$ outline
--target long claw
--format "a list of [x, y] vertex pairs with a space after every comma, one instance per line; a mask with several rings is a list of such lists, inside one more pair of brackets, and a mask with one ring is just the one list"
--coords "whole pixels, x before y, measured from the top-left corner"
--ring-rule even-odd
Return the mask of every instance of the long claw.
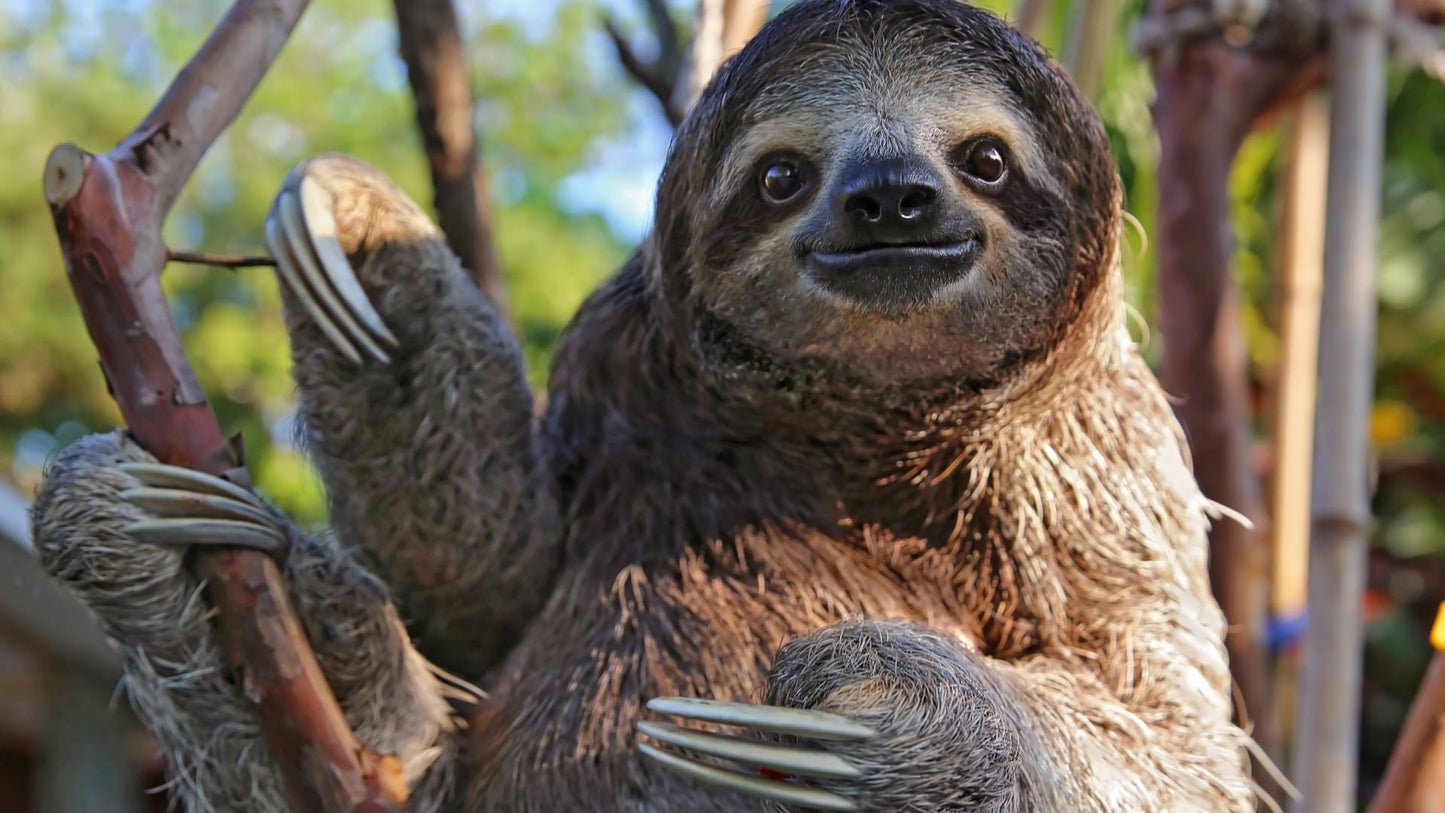
[[153, 515], [166, 518], [203, 518], [226, 519], [263, 524], [272, 523], [270, 515], [250, 503], [188, 490], [145, 488], [122, 490], [120, 497]]
[[267, 219], [265, 226], [265, 240], [277, 264], [278, 272], [304, 309], [335, 347], [354, 364], [362, 364], [360, 355], [333, 322], [331, 318], [319, 304], [301, 277], [290, 246], [281, 234], [275, 219]]
[[347, 304], [351, 312], [380, 340], [394, 348], [399, 344], [370, 302], [354, 272], [337, 237], [337, 227], [332, 211], [334, 202], [330, 194], [314, 179], [304, 176], [300, 179], [298, 192], [304, 219], [305, 232], [309, 235], [317, 257], [338, 294]]
[[287, 542], [277, 529], [255, 523], [224, 519], [172, 518], [145, 520], [131, 523], [122, 528], [123, 532], [140, 542], [168, 545], [217, 545], [246, 547], [276, 554], [285, 548]]
[[[389, 363], [389, 357], [357, 321], [353, 303], [343, 303], [337, 294], [333, 280], [321, 269], [313, 252], [313, 244], [308, 238], [307, 227], [295, 195], [283, 191], [277, 200], [277, 210], [280, 220], [281, 230], [302, 273], [317, 301], [339, 322], [338, 326], [351, 340], [360, 345], [375, 359], [384, 364]], [[369, 314], [376, 315], [370, 303], [363, 299], [362, 304]], [[354, 281], [354, 275], [348, 263], [344, 273]], [[334, 268], [328, 267], [328, 271], [335, 272]], [[303, 178], [303, 188], [308, 188]]]
[[840, 779], [850, 779], [862, 776], [863, 772], [836, 754], [800, 746], [771, 744], [688, 729], [668, 723], [642, 721], [637, 724], [638, 731], [665, 744], [685, 748], [706, 755], [800, 776]]
[[264, 509], [264, 503], [254, 494], [238, 485], [223, 479], [194, 469], [157, 463], [129, 462], [120, 464], [120, 469], [145, 485], [153, 488], [182, 490], [225, 497], [247, 503], [257, 508]]
[[811, 710], [695, 698], [668, 697], [649, 700], [646, 707], [655, 712], [728, 725], [748, 727], [768, 732], [824, 740], [846, 741], [870, 739], [877, 734], [874, 730], [842, 716]]
[[845, 797], [820, 789], [733, 772], [705, 764], [640, 742], [638, 746], [644, 755], [670, 769], [700, 782], [754, 797], [768, 799], [782, 803], [833, 811], [852, 811], [857, 809], [856, 804]]

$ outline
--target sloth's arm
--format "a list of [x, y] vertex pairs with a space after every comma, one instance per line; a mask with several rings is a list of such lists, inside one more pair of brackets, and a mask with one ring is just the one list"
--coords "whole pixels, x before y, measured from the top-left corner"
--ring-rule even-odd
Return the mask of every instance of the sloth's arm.
[[450, 670], [477, 676], [504, 654], [545, 599], [559, 549], [549, 488], [539, 475], [533, 427], [533, 403], [517, 343], [505, 323], [460, 265], [427, 215], [374, 169], [344, 156], [321, 156], [300, 165], [287, 180], [267, 221], [267, 238], [282, 280], [306, 445], [326, 484], [335, 531], [391, 589], [418, 649]]
[[196, 472], [159, 465], [121, 432], [87, 437], [67, 448], [49, 469], [33, 509], [34, 540], [45, 568], [88, 603], [123, 659], [126, 693], [165, 751], [174, 795], [186, 810], [286, 811], [281, 775], [263, 742], [253, 708], [234, 681], [198, 582], [185, 565], [182, 547], [156, 542], [176, 530], [189, 541], [204, 542], [217, 522], [230, 523], [227, 536], [253, 540], [275, 539], [283, 542], [285, 578], [312, 646], [349, 723], [363, 745], [401, 760], [415, 800], [412, 810], [437, 810], [449, 792], [456, 733], [442, 682], [410, 644], [382, 585], [329, 541], [301, 534], [285, 517], [245, 494]]
[[[1046, 811], [1254, 810], [1254, 797], [1244, 780], [1242, 735], [1229, 721], [1227, 704], [1215, 702], [1214, 692], [1199, 693], [1198, 675], [1177, 671], [1176, 695], [1146, 708], [1132, 708], [1081, 668], [1045, 658], [1014, 664], [978, 656], [941, 634], [911, 623], [857, 621], [842, 623], [793, 640], [781, 647], [771, 671], [766, 706], [668, 698], [648, 704], [655, 711], [713, 723], [721, 722], [785, 737], [782, 745], [757, 746], [657, 721], [639, 724], [645, 754], [698, 780], [759, 796], [786, 810], [822, 809], [878, 812], [899, 810]], [[678, 748], [739, 764], [742, 771], [729, 771], [688, 758]], [[1179, 664], [1148, 664], [1166, 669]]]

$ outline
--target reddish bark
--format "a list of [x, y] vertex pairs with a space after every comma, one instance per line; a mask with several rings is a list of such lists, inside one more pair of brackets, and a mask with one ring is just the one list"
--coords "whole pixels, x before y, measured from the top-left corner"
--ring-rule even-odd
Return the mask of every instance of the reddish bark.
[[[239, 444], [225, 438], [185, 355], [159, 283], [168, 254], [160, 236], [164, 219], [205, 150], [234, 118], [281, 47], [306, 4], [304, 0], [239, 0], [141, 125], [109, 153], [93, 156], [68, 143], [55, 148], [46, 167], [45, 185], [69, 279], [102, 364], [109, 388], [137, 441], [162, 461], [198, 469], [249, 486]], [[255, 703], [268, 744], [285, 777], [293, 808], [300, 811], [401, 810], [407, 796], [398, 761], [369, 753], [357, 742], [324, 678], [292, 608], [276, 564], [264, 554], [237, 548], [198, 552], [196, 564], [219, 611], [221, 634], [243, 692]]]

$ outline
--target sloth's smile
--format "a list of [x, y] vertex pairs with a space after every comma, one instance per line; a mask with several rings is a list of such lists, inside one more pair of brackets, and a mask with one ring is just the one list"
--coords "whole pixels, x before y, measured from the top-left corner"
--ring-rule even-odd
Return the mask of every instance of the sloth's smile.
[[966, 277], [979, 253], [980, 241], [972, 236], [953, 241], [928, 244], [874, 244], [833, 251], [810, 250], [803, 257], [808, 274], [822, 287], [859, 305], [886, 312], [926, 305], [941, 288]]

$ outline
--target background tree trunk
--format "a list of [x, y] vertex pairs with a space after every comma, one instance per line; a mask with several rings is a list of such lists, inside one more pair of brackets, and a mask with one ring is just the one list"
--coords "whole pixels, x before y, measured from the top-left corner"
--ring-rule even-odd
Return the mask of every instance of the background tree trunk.
[[450, 247], [503, 315], [509, 313], [505, 282], [492, 233], [492, 211], [486, 176], [479, 164], [479, 153], [473, 126], [473, 98], [457, 13], [452, 0], [398, 0], [394, 3], [399, 33], [399, 47], [413, 93], [416, 116], [431, 174], [437, 218]]

